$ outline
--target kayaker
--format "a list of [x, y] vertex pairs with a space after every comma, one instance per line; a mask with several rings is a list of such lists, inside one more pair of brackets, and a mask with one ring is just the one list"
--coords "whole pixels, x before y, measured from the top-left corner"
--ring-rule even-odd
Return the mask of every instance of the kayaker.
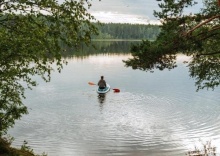
[[98, 85], [100, 89], [104, 89], [106, 86], [106, 81], [104, 80], [104, 76], [101, 76], [101, 78], [98, 83]]

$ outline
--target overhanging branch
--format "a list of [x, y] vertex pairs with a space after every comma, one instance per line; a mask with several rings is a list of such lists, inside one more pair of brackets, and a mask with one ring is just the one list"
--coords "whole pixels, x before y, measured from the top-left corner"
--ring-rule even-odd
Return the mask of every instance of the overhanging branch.
[[214, 19], [219, 18], [220, 18], [220, 15], [215, 15], [217, 16], [214, 16], [197, 25], [186, 33], [186, 34], [183, 35], [186, 36], [191, 33], [198, 28], [202, 26], [207, 23], [208, 23]]
[[211, 55], [220, 54], [220, 51], [217, 52], [209, 53], [200, 54], [196, 56], [206, 56]]

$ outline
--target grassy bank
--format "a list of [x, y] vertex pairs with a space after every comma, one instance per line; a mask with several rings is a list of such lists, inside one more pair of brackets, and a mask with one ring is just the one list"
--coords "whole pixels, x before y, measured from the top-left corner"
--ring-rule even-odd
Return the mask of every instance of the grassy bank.
[[0, 141], [0, 156], [46, 156], [46, 154], [39, 155], [35, 154], [34, 153], [32, 149], [28, 146], [26, 141], [24, 141], [24, 143], [21, 147], [20, 149], [15, 148], [11, 147], [11, 144], [13, 139], [2, 138], [1, 136]]

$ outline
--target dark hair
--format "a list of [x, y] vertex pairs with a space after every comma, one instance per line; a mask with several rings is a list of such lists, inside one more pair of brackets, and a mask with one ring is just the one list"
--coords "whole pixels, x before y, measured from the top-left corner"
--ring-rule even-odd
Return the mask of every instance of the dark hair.
[[101, 79], [105, 78], [103, 77], [105, 76], [101, 76]]

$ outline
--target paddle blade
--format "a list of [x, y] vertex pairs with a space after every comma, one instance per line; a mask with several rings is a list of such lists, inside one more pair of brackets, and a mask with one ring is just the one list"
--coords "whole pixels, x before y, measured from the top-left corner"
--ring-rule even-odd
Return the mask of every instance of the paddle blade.
[[88, 82], [89, 85], [96, 85], [96, 84], [92, 82]]
[[121, 92], [120, 91], [120, 89], [113, 89], [115, 93]]

